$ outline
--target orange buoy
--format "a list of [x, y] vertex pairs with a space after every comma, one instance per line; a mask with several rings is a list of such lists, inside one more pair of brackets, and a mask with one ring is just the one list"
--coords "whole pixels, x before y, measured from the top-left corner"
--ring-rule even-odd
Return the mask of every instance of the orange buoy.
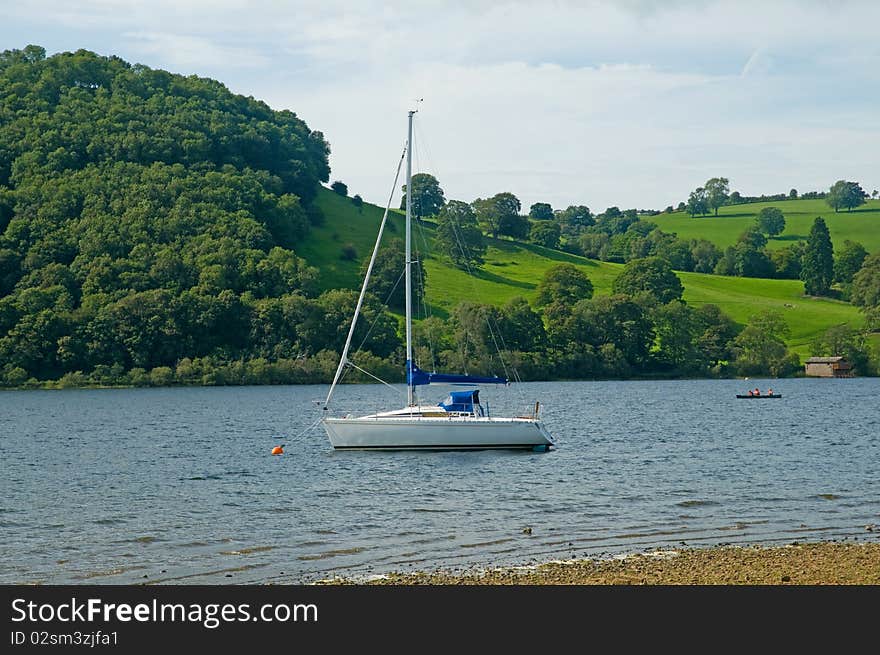
[[272, 450], [271, 454], [274, 455], [280, 455], [284, 453], [283, 448], [283, 446], [275, 446]]

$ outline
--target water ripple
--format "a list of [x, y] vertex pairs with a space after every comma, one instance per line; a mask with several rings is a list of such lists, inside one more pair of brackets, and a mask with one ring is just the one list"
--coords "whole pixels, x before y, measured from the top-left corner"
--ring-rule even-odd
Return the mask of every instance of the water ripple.
[[[541, 398], [547, 427], [558, 437], [560, 448], [547, 454], [500, 452], [440, 453], [334, 453], [318, 430], [297, 440], [278, 436], [298, 434], [317, 419], [311, 399], [326, 393], [325, 387], [250, 387], [0, 392], [0, 454], [5, 466], [0, 491], [0, 583], [200, 583], [305, 582], [337, 572], [370, 575], [394, 569], [499, 565], [692, 545], [782, 543], [808, 539], [879, 539], [880, 531], [865, 529], [880, 522], [880, 485], [874, 463], [880, 460], [879, 379], [825, 380], [795, 379], [753, 382], [783, 390], [784, 400], [773, 405], [735, 402], [742, 381], [585, 382], [525, 384], [486, 392], [495, 413], [517, 412]], [[398, 400], [377, 385], [344, 385], [337, 390], [337, 406], [354, 412], [393, 407]], [[285, 457], [270, 457], [271, 447], [286, 442]], [[687, 403], [669, 403], [669, 397], [689, 399]]]

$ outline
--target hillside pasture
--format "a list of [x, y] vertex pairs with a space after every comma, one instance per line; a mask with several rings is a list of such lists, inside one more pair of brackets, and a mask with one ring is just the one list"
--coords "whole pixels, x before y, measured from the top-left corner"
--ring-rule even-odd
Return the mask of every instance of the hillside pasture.
[[[434, 252], [432, 224], [426, 223], [413, 227], [414, 248], [430, 251], [424, 262], [428, 273], [427, 296], [430, 314], [444, 318], [461, 301], [483, 302], [502, 305], [518, 295], [534, 300], [537, 286], [546, 271], [559, 263], [570, 263], [581, 269], [592, 281], [597, 295], [610, 293], [613, 280], [624, 267], [620, 264], [596, 261], [539, 246], [501, 239], [490, 239], [483, 267], [470, 272], [453, 267], [447, 259]], [[729, 277], [696, 273], [678, 272], [685, 288], [684, 298], [691, 305], [714, 303], [739, 323], [745, 324], [752, 315], [768, 309], [780, 311], [791, 328], [790, 347], [802, 357], [810, 356], [810, 342], [831, 326], [845, 324], [860, 328], [864, 323], [862, 314], [851, 304], [835, 300], [803, 296], [803, 285], [800, 281]], [[319, 205], [325, 213], [326, 223], [314, 229], [297, 253], [322, 270], [320, 280], [323, 288], [345, 287], [356, 288], [362, 283], [359, 272], [362, 261], [370, 255], [383, 210], [366, 202], [359, 213], [348, 198], [326, 191], [319, 194]], [[403, 217], [394, 210], [390, 219], [394, 227], [384, 238], [404, 237]], [[357, 260], [345, 261], [340, 258], [341, 246], [352, 242], [357, 252]], [[701, 225], [722, 223], [732, 218], [694, 219], [687, 217], [683, 221], [695, 221]], [[853, 216], [860, 214], [859, 220], [875, 218], [872, 213], [854, 211]], [[820, 201], [794, 201], [807, 203]]]
[[863, 206], [848, 212], [843, 210], [836, 214], [824, 200], [793, 200], [764, 203], [752, 203], [721, 207], [717, 217], [712, 215], [692, 217], [684, 211], [645, 217], [645, 219], [655, 223], [665, 232], [672, 232], [684, 239], [704, 238], [723, 248], [735, 244], [739, 235], [754, 223], [760, 210], [770, 206], [779, 208], [785, 216], [786, 228], [782, 234], [769, 240], [768, 247], [772, 249], [780, 248], [800, 239], [806, 239], [816, 217], [822, 217], [828, 226], [835, 248], [841, 248], [845, 239], [860, 242], [871, 253], [880, 251], [880, 200], [870, 200]]

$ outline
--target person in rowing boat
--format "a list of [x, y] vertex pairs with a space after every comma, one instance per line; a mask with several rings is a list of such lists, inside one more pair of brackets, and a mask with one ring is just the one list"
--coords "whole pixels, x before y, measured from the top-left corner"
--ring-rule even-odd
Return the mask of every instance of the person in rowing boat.
[[747, 392], [748, 396], [750, 396], [750, 397], [754, 395], [754, 393], [750, 388]]
[[762, 396], [761, 395], [759, 388], [755, 387], [757, 388], [754, 391], [754, 395], [758, 397]]
[[772, 388], [768, 388], [767, 394], [768, 396], [772, 396], [773, 394]]

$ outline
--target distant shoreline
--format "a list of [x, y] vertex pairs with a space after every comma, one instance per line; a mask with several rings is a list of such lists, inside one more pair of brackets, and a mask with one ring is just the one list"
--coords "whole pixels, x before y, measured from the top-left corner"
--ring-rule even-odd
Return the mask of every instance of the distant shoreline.
[[701, 548], [665, 549], [610, 559], [581, 559], [527, 566], [483, 570], [392, 573], [365, 580], [338, 578], [323, 580], [317, 584], [413, 585], [880, 585], [880, 526], [866, 526], [866, 541], [793, 543], [783, 546], [721, 546]]
[[[0, 386], [0, 391], [65, 390], [146, 389], [222, 388], [264, 386], [327, 386], [331, 382], [279, 382], [265, 383], [217, 384], [183, 383], [164, 385], [102, 385], [98, 384], [76, 385], [68, 385], [53, 380], [15, 386]], [[846, 379], [875, 378], [880, 376], [862, 375], [851, 378], [825, 378], [805, 375], [802, 373], [785, 377], [761, 376], [739, 377], [735, 376], [723, 377], [708, 376], [704, 377], [682, 376], [635, 376], [624, 378], [553, 378], [529, 380], [522, 380], [515, 384], [535, 382], [621, 382], [644, 381], [674, 381], [697, 380], [715, 381], [726, 380], [775, 380], [818, 379]], [[362, 384], [380, 384], [369, 380], [360, 381], [345, 381], [341, 383], [345, 385]], [[403, 380], [392, 384], [404, 384]]]

